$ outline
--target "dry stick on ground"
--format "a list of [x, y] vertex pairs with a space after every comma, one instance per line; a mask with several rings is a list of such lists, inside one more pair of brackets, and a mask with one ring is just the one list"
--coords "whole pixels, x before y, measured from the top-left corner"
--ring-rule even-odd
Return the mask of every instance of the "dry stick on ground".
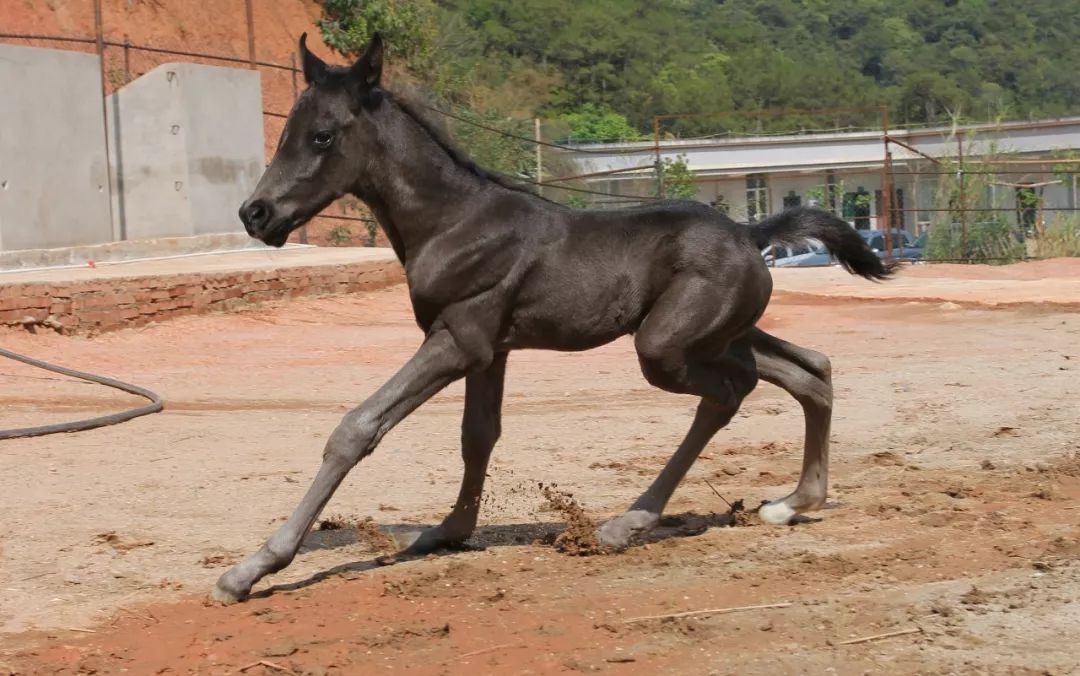
[[257, 662], [253, 662], [245, 666], [241, 666], [237, 671], [242, 673], [257, 666], [269, 666], [273, 670], [277, 670], [280, 672], [287, 672], [291, 674], [295, 672], [286, 666], [265, 660], [260, 660]]
[[714, 614], [723, 614], [761, 609], [787, 608], [795, 604], [787, 602], [782, 603], [710, 609], [691, 611], [669, 614], [636, 617], [623, 620], [623, 623], [631, 623], [641, 621], [657, 619], [666, 619], [687, 617]]
[[505, 648], [518, 647], [525, 647], [525, 644], [519, 643], [505, 643], [469, 652], [459, 656], [459, 660], [491, 652]]
[[95, 630], [75, 627], [71, 627], [67, 629], [70, 631], [86, 633], [99, 633]]
[[847, 640], [836, 643], [836, 645], [849, 645], [862, 643], [882, 639], [912, 634], [919, 633], [923, 631], [921, 627], [915, 627], [906, 629]]
[[732, 503], [728, 502], [707, 479], [703, 479], [706, 484], [712, 491], [718, 497], [726, 504], [728, 505], [729, 509], [734, 510]]

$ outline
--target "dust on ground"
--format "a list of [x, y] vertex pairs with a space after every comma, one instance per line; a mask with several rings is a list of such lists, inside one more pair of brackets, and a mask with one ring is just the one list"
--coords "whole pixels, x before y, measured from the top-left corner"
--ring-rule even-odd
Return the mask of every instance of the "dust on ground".
[[[340, 416], [393, 373], [419, 343], [402, 287], [373, 294], [275, 304], [239, 315], [189, 318], [89, 339], [3, 334], [4, 346], [139, 383], [166, 395], [165, 413], [83, 434], [13, 441], [0, 446], [0, 472], [7, 479], [0, 503], [0, 666], [19, 673], [157, 673], [362, 673], [820, 673], [1074, 673], [1080, 666], [1074, 647], [1080, 639], [1080, 420], [1077, 416], [1080, 315], [1044, 309], [981, 310], [930, 303], [848, 303], [779, 298], [765, 317], [766, 330], [832, 356], [836, 390], [831, 499], [819, 522], [790, 527], [732, 528], [727, 500], [757, 504], [790, 491], [799, 476], [802, 412], [783, 392], [762, 383], [729, 427], [716, 436], [675, 496], [657, 536], [614, 556], [569, 557], [551, 547], [566, 519], [548, 508], [538, 485], [556, 485], [584, 507], [583, 518], [593, 522], [623, 511], [655, 477], [690, 425], [695, 402], [651, 389], [641, 380], [629, 340], [583, 354], [522, 353], [511, 356], [502, 437], [493, 460], [474, 550], [379, 566], [376, 559], [404, 533], [440, 521], [456, 497], [460, 473], [459, 429], [463, 387], [453, 385], [394, 430], [350, 475], [326, 511], [341, 527], [311, 532], [294, 564], [259, 586], [252, 600], [229, 608], [204, 605], [205, 593], [229, 564], [254, 550], [294, 507], [313, 476], [322, 446]], [[0, 425], [11, 427], [115, 410], [131, 402], [124, 395], [0, 363]]]

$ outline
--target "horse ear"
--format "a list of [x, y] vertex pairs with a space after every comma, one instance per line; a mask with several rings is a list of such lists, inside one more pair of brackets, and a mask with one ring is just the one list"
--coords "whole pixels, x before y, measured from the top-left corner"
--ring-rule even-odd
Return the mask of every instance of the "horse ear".
[[364, 88], [369, 90], [380, 86], [381, 80], [384, 50], [381, 35], [378, 32], [374, 33], [366, 50], [350, 71], [352, 78]]
[[306, 82], [310, 85], [323, 81], [327, 72], [327, 64], [320, 59], [308, 50], [306, 44], [307, 33], [306, 32], [301, 35], [299, 42], [299, 49], [301, 58], [303, 73]]

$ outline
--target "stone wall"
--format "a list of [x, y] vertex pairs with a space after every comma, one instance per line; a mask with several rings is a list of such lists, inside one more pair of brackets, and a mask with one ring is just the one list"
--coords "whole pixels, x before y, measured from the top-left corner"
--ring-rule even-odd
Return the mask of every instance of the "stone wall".
[[294, 267], [271, 270], [131, 277], [56, 283], [20, 283], [0, 285], [0, 326], [24, 326], [29, 329], [46, 328], [69, 334], [92, 334], [123, 328], [134, 327], [179, 316], [233, 310], [258, 302], [288, 298], [369, 291], [405, 282], [404, 271], [397, 262], [370, 261], [342, 265]]

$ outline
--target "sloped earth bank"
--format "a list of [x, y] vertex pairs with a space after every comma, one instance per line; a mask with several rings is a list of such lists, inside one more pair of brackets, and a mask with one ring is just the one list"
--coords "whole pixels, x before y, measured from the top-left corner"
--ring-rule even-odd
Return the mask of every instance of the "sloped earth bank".
[[[776, 300], [765, 320], [769, 331], [832, 355], [837, 389], [831, 502], [817, 522], [781, 529], [727, 516], [728, 507], [708, 486], [751, 507], [794, 486], [799, 464], [802, 424], [797, 404], [764, 383], [691, 471], [658, 534], [621, 555], [569, 556], [554, 548], [564, 512], [592, 521], [618, 513], [649, 483], [688, 427], [694, 402], [649, 389], [640, 378], [628, 340], [585, 354], [521, 353], [511, 358], [504, 426], [474, 544], [487, 548], [378, 567], [405, 530], [438, 520], [453, 501], [460, 472], [457, 443], [462, 387], [451, 387], [393, 432], [347, 481], [295, 562], [246, 603], [228, 607], [204, 605], [205, 593], [228, 564], [254, 549], [296, 502], [314, 473], [322, 444], [343, 411], [387, 378], [417, 345], [402, 287], [362, 297], [295, 301], [238, 315], [191, 318], [88, 340], [4, 334], [5, 346], [139, 382], [167, 395], [167, 412], [94, 433], [9, 442], [0, 446], [1, 665], [14, 673], [437, 674], [598, 672], [624, 674], [928, 673], [1067, 674], [1080, 670], [1080, 417], [1080, 315], [1044, 312], [966, 310], [950, 305]], [[1, 364], [0, 406], [4, 427], [108, 411], [127, 403], [123, 396]], [[652, 616], [748, 606], [774, 607], [647, 619]]]

